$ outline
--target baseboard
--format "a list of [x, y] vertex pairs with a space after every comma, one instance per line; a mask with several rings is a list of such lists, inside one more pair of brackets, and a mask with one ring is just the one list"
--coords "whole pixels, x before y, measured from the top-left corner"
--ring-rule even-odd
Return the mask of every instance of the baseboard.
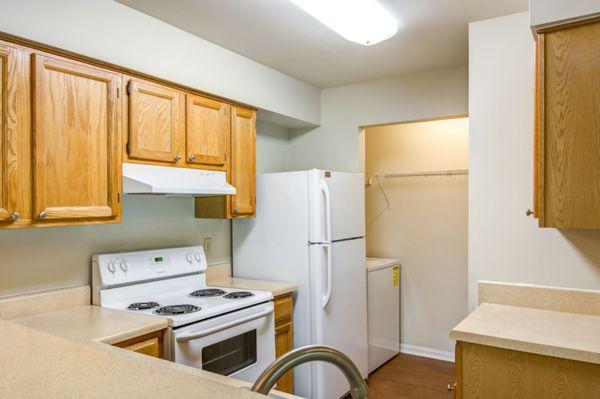
[[430, 358], [440, 360], [451, 362], [455, 362], [455, 355], [453, 351], [445, 351], [437, 349], [413, 345], [402, 343], [400, 349], [401, 353]]

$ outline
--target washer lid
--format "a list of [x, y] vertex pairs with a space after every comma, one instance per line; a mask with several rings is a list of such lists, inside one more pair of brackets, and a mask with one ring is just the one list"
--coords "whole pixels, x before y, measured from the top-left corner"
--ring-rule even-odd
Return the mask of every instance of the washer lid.
[[400, 264], [398, 259], [373, 258], [367, 257], [366, 260], [366, 266], [367, 272], [370, 272], [397, 265], [399, 266]]

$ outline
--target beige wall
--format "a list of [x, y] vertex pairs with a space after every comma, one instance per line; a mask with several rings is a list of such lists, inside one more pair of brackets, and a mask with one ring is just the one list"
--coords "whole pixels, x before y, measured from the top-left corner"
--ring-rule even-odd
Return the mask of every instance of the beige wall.
[[257, 173], [267, 173], [285, 171], [289, 170], [290, 154], [290, 143], [288, 135], [288, 129], [280, 126], [264, 122], [258, 121], [257, 124]]
[[[451, 353], [454, 344], [448, 337], [448, 333], [467, 313], [467, 177], [390, 178], [381, 180], [391, 203], [388, 207], [376, 179], [366, 192], [367, 252], [368, 256], [400, 259], [402, 266], [402, 342], [405, 348], [409, 346], [423, 347]], [[367, 128], [365, 141], [366, 153], [366, 173], [368, 177], [381, 173], [406, 172], [468, 168], [468, 118]]]
[[470, 146], [469, 211], [469, 304], [471, 309], [477, 305], [477, 280], [485, 280], [590, 289], [600, 289], [600, 231], [540, 229], [533, 218], [525, 216], [525, 210], [533, 205], [533, 132], [534, 44], [529, 25], [528, 12], [514, 15], [472, 23], [469, 28], [470, 44], [469, 84]]
[[290, 168], [296, 170], [315, 168], [354, 172], [360, 171], [359, 134], [360, 127], [436, 117], [441, 115], [466, 114], [468, 109], [467, 92], [468, 71], [466, 67], [456, 67], [412, 74], [394, 79], [379, 80], [326, 89], [322, 90], [321, 105], [321, 128], [290, 130], [291, 149]]
[[[124, 202], [123, 223], [119, 225], [67, 227], [9, 230], [0, 230], [0, 296], [90, 283], [91, 256], [96, 253], [144, 249], [148, 248], [202, 244], [205, 237], [213, 237], [212, 252], [207, 255], [209, 262], [230, 261], [230, 222], [225, 220], [200, 220], [194, 218], [193, 202], [192, 198], [172, 197], [136, 197], [126, 196]], [[287, 139], [287, 129], [262, 122], [257, 124], [257, 171], [264, 172], [287, 170], [289, 145]]]

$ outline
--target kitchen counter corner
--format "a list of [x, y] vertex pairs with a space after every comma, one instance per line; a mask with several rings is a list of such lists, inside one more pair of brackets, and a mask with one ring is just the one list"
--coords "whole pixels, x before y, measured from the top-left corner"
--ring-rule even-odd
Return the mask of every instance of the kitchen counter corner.
[[297, 290], [297, 285], [290, 283], [260, 280], [238, 278], [232, 277], [210, 279], [206, 282], [210, 285], [225, 288], [245, 289], [250, 290], [267, 291], [272, 293], [274, 297], [291, 293]]
[[548, 356], [591, 363], [600, 364], [600, 316], [595, 316], [498, 304], [483, 303], [452, 330], [449, 337], [459, 341]]
[[94, 341], [109, 344], [113, 344], [167, 328], [169, 323], [165, 318], [111, 309], [89, 305], [76, 307], [30, 316], [14, 319], [14, 322], [43, 332], [73, 340]]

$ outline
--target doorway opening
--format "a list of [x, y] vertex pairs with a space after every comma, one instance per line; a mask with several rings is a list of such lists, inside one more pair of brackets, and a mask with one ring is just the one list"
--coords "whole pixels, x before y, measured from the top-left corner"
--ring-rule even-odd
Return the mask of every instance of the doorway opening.
[[468, 193], [468, 116], [462, 115], [427, 120], [363, 127], [360, 132], [361, 161], [366, 179], [366, 242], [368, 258], [397, 259], [400, 266], [400, 289], [401, 307], [400, 350], [404, 353], [450, 361], [454, 360], [453, 343], [448, 337], [449, 331], [467, 315], [467, 255]]

